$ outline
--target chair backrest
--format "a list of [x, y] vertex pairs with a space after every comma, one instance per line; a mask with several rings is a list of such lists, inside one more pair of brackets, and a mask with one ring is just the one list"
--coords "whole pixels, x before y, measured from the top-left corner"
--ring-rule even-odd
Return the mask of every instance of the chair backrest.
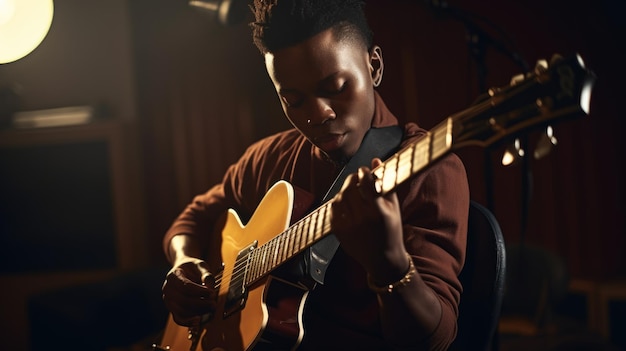
[[497, 350], [496, 334], [504, 293], [506, 270], [506, 251], [501, 229], [494, 215], [485, 207], [474, 201], [470, 202], [466, 258], [464, 267], [459, 277], [463, 287], [459, 308], [458, 331], [457, 337], [450, 350]]
[[[505, 292], [502, 304], [502, 320], [524, 320], [528, 322], [522, 330], [525, 334], [533, 329], [537, 333], [543, 333], [554, 327], [556, 308], [567, 295], [570, 278], [565, 261], [561, 256], [547, 248], [526, 243], [508, 243], [507, 248], [507, 274]], [[521, 332], [514, 327], [519, 323], [505, 323], [507, 327], [502, 330], [505, 334], [517, 334]], [[528, 330], [528, 325], [534, 328]]]

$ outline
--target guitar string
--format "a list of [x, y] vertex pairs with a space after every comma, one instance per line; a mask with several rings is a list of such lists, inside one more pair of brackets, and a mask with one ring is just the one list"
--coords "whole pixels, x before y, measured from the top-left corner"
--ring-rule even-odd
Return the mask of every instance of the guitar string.
[[[274, 249], [281, 252], [276, 257], [272, 257], [272, 264], [275, 266], [283, 263], [290, 258], [304, 249], [304, 246], [300, 245], [296, 251], [288, 249], [295, 247], [294, 243], [299, 230], [295, 227], [304, 226], [305, 234], [305, 238], [300, 238], [300, 241], [305, 240], [310, 242], [321, 237], [323, 233], [327, 233], [330, 228], [326, 214], [329, 210], [327, 209], [328, 203], [326, 203], [313, 213], [297, 222], [265, 244], [253, 250], [249, 253], [235, 260], [235, 264], [231, 273], [225, 274], [221, 273], [215, 276], [216, 287], [220, 286], [223, 279], [227, 277], [238, 277], [245, 273], [248, 266], [247, 261], [255, 257], [259, 249]], [[264, 263], [260, 263], [261, 273], [259, 276], [255, 271], [255, 278], [262, 276], [269, 271]], [[322, 219], [313, 221], [311, 218], [313, 214], [317, 218]], [[317, 231], [310, 229], [321, 228], [322, 234]], [[289, 242], [288, 246], [281, 245], [281, 242]]]
[[[249, 262], [253, 261], [254, 267], [252, 274], [253, 280], [269, 272], [266, 262], [260, 262], [254, 259], [260, 258], [257, 254], [258, 250], [269, 250], [273, 249], [277, 252], [271, 259], [271, 264], [275, 266], [284, 262], [300, 251], [306, 246], [300, 245], [303, 239], [305, 244], [313, 239], [317, 239], [321, 234], [315, 228], [329, 229], [327, 212], [329, 213], [327, 202], [314, 212], [293, 224], [283, 232], [266, 243], [247, 254], [236, 259], [232, 272], [228, 274], [218, 274], [215, 281], [217, 287], [221, 286], [221, 282], [227, 277], [239, 279], [244, 279], [245, 273], [249, 272]], [[392, 156], [391, 162], [382, 163], [382, 179], [389, 178], [389, 176], [385, 177], [385, 173], [389, 174], [385, 167], [390, 164], [395, 164], [394, 175], [394, 185], [398, 185], [398, 176], [405, 177], [412, 172], [406, 172], [407, 168], [411, 169], [419, 161], [426, 161], [417, 158], [425, 155], [431, 158], [433, 154], [446, 151], [446, 139], [449, 133], [449, 128], [442, 122], [432, 130], [432, 139], [420, 139], [408, 148]], [[407, 159], [400, 156], [408, 151], [413, 155]], [[419, 170], [429, 162], [419, 162]], [[475, 109], [480, 110], [483, 108], [480, 103]], [[433, 146], [432, 151], [428, 147], [430, 142]]]
[[[320, 227], [324, 229], [329, 228], [328, 219], [325, 215], [328, 209], [323, 206], [310, 215], [297, 222], [286, 230], [263, 245], [255, 249], [249, 253], [235, 260], [235, 264], [231, 273], [224, 276], [224, 274], [218, 274], [215, 281], [217, 287], [221, 286], [222, 280], [227, 277], [239, 277], [247, 271], [248, 261], [253, 260], [259, 256], [255, 253], [260, 249], [273, 249], [279, 251], [279, 257], [272, 257], [272, 263], [280, 264], [302, 250], [303, 246], [299, 245], [295, 251], [293, 249], [296, 245], [298, 237], [296, 235], [302, 236], [301, 227], [305, 234], [299, 241], [305, 240], [312, 235], [315, 240], [320, 235], [314, 230], [310, 230]], [[397, 184], [398, 174], [402, 174], [407, 168], [412, 166], [416, 162], [415, 157], [404, 159], [400, 157], [401, 153], [394, 155], [391, 163], [396, 162], [395, 172], [396, 178], [394, 183]], [[421, 153], [416, 153], [414, 150], [426, 149], [428, 152], [428, 145], [421, 140], [411, 145], [410, 150], [415, 156], [424, 155]], [[257, 267], [262, 270], [253, 272], [253, 277], [257, 278], [264, 275], [268, 271], [266, 263], [256, 261]], [[433, 145], [441, 144], [440, 140], [445, 141], [445, 138], [435, 138]], [[435, 136], [448, 131], [436, 130]], [[287, 247], [280, 245], [281, 242], [287, 242]], [[386, 170], [383, 168], [383, 179]], [[390, 163], [382, 163], [383, 166]], [[320, 221], [318, 217], [323, 217]]]

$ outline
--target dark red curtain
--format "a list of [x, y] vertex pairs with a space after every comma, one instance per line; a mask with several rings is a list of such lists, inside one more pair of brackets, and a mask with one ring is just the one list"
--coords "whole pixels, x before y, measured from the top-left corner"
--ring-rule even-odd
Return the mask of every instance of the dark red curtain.
[[[624, 171], [625, 148], [619, 142], [625, 121], [620, 116], [619, 101], [623, 92], [624, 70], [619, 68], [626, 57], [624, 53], [625, 26], [618, 16], [625, 11], [625, 4], [617, 1], [490, 1], [476, 2], [450, 1], [448, 9], [417, 2], [368, 1], [378, 42], [382, 45], [387, 65], [385, 81], [381, 91], [391, 102], [396, 112], [429, 128], [445, 117], [470, 105], [480, 92], [481, 80], [486, 88], [505, 86], [512, 76], [522, 72], [522, 65], [510, 58], [510, 53], [518, 54], [532, 68], [538, 59], [549, 59], [555, 53], [566, 55], [579, 54], [598, 77], [593, 94], [590, 115], [554, 126], [558, 144], [551, 154], [540, 160], [528, 159], [527, 165], [500, 166], [504, 145], [486, 150], [468, 149], [459, 151], [467, 166], [473, 198], [492, 207], [502, 226], [507, 242], [512, 243], [522, 241], [543, 246], [564, 257], [573, 276], [601, 280], [626, 274], [626, 245]], [[476, 24], [484, 36], [484, 58], [478, 62], [468, 35], [479, 33], [471, 27]], [[535, 132], [527, 136], [530, 147], [534, 146], [539, 134]], [[527, 214], [523, 203], [527, 197], [529, 204]], [[479, 63], [484, 63], [486, 71], [481, 73]], [[527, 156], [533, 153], [531, 148], [526, 150]]]

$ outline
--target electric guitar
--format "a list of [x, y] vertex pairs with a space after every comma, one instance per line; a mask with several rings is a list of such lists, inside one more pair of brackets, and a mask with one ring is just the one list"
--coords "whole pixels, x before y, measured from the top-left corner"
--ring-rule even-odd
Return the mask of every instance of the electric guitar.
[[[295, 196], [293, 187], [285, 181], [279, 181], [269, 190], [245, 226], [235, 211], [230, 209], [218, 229], [221, 234], [221, 253], [222, 269], [216, 276], [216, 288], [219, 292], [216, 311], [201, 327], [188, 329], [177, 325], [170, 316], [159, 346], [153, 345], [154, 350], [199, 351], [198, 345], [202, 338], [203, 351], [216, 350], [240, 351], [254, 349], [257, 345], [269, 341], [281, 349], [296, 348], [305, 335], [302, 319], [308, 289], [275, 277], [271, 273], [281, 265], [330, 233], [330, 206], [332, 199], [290, 226]], [[550, 62], [540, 61], [533, 72], [513, 78], [509, 86], [491, 89], [474, 105], [445, 119], [420, 139], [399, 151], [372, 171], [382, 182], [382, 194], [393, 191], [397, 186], [454, 150], [471, 145], [486, 147], [538, 127], [546, 127], [562, 119], [588, 114], [591, 92], [595, 77], [585, 66], [579, 55], [566, 58], [555, 55]], [[280, 298], [275, 298], [275, 292], [280, 292]]]

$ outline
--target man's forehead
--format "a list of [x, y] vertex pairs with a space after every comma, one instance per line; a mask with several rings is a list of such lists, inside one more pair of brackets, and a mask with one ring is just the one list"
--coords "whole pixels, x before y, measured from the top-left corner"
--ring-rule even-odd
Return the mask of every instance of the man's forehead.
[[361, 51], [365, 49], [360, 43], [349, 40], [340, 40], [334, 35], [333, 31], [329, 29], [313, 36], [297, 44], [271, 52], [265, 53], [265, 61], [274, 65], [293, 64], [293, 61], [298, 61], [303, 63], [308, 62], [319, 62], [353, 50], [357, 51]]
[[352, 66], [347, 63], [354, 55], [347, 52], [345, 47], [325, 48], [320, 47], [319, 50], [315, 50], [310, 52], [302, 51], [283, 51], [275, 53], [269, 53], [265, 55], [265, 61], [267, 70], [277, 84], [278, 81], [285, 82], [294, 80], [299, 81], [303, 79], [310, 80], [310, 79], [321, 80], [343, 69], [345, 65]]

